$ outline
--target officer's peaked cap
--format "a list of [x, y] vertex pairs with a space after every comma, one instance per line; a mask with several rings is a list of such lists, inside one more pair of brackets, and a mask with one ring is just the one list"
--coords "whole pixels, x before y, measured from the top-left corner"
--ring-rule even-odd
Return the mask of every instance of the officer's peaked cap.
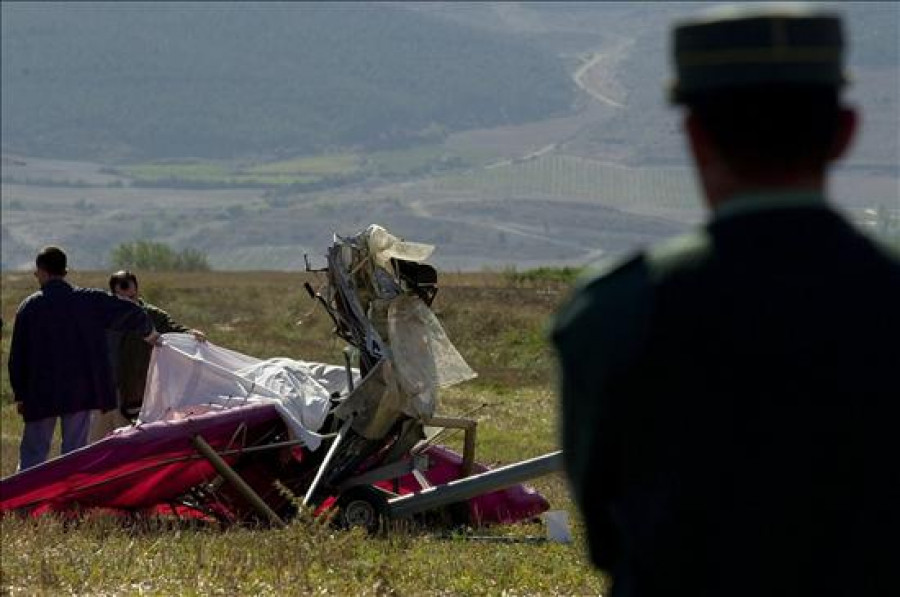
[[843, 65], [844, 57], [844, 38], [840, 16], [808, 5], [763, 4], [718, 7], [701, 18], [677, 24], [674, 30], [674, 57], [676, 78], [670, 89], [670, 98], [673, 103], [685, 103], [712, 92], [762, 86], [820, 86], [838, 88], [846, 83]]

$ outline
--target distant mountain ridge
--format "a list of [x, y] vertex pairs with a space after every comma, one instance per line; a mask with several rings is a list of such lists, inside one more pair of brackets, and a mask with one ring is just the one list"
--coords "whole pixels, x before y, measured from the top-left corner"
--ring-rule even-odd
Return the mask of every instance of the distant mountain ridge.
[[[11, 10], [42, 5], [3, 2], [3, 188], [0, 269], [28, 269], [38, 248], [52, 242], [68, 248], [74, 268], [104, 268], [116, 244], [144, 239], [205, 251], [215, 269], [304, 269], [304, 253], [318, 260], [332, 233], [353, 234], [375, 221], [404, 238], [438, 245], [433, 262], [443, 270], [576, 265], [614, 258], [695, 226], [705, 217], [681, 126], [682, 111], [667, 104], [664, 91], [671, 76], [671, 24], [702, 9], [701, 3], [507, 2], [332, 4], [304, 14], [306, 24], [272, 24], [268, 14], [234, 15], [251, 4], [218, 6], [216, 19], [198, 17], [205, 5], [177, 3], [162, 6], [187, 7], [183, 20], [153, 12], [146, 27], [137, 27], [138, 13], [120, 14], [121, 27], [63, 17], [59, 3], [51, 4], [55, 17], [8, 18]], [[831, 3], [844, 17], [849, 40], [847, 101], [861, 109], [859, 138], [834, 173], [827, 194], [860, 227], [880, 235], [900, 221], [900, 3]], [[105, 97], [81, 82], [70, 92], [58, 77], [94, 77], [105, 69], [146, 93], [133, 101]], [[145, 48], [128, 59], [103, 55], [94, 62], [69, 57], [97, 44], [96, 36], [114, 36], [124, 47]], [[84, 42], [52, 50], [63, 62], [50, 62], [38, 36], [77, 22], [81, 29], [62, 38]], [[501, 124], [528, 114], [537, 99], [561, 106], [562, 115], [511, 126]], [[327, 43], [336, 51], [315, 55], [309, 76], [279, 83], [278, 78]], [[226, 46], [246, 51], [233, 60], [270, 59], [251, 72], [216, 51]], [[138, 154], [141, 139], [153, 141], [147, 148], [178, 146], [173, 155]], [[222, 155], [248, 151], [238, 160], [203, 160], [202, 148], [213, 147]], [[122, 123], [113, 135], [82, 136], [109, 121]], [[234, 88], [245, 94], [238, 103], [242, 113], [224, 110]], [[395, 54], [357, 51], [383, 41]], [[44, 98], [32, 76], [59, 91]], [[460, 130], [492, 117], [502, 125]], [[196, 91], [219, 87], [220, 94], [195, 100]], [[199, 63], [209, 70], [206, 78], [189, 77]], [[275, 114], [301, 105], [294, 119]], [[193, 103], [188, 111], [173, 105], [178, 97]], [[28, 140], [30, 150], [17, 150], [11, 140]], [[295, 48], [289, 56], [270, 49], [286, 45]], [[386, 58], [399, 60], [402, 68], [387, 68]], [[22, 61], [23, 46], [38, 52]], [[189, 65], [174, 63], [172, 55], [184, 56]], [[572, 112], [573, 78], [579, 80]], [[155, 5], [120, 3], [128, 9]], [[560, 77], [560, 60], [571, 78]]]
[[538, 120], [571, 109], [575, 91], [558, 57], [513, 35], [472, 29], [426, 15], [375, 3], [306, 4], [180, 3], [2, 3], [2, 139], [4, 151], [48, 157], [106, 160], [188, 157], [222, 158], [293, 155], [350, 147], [396, 147], [439, 138], [452, 131]]

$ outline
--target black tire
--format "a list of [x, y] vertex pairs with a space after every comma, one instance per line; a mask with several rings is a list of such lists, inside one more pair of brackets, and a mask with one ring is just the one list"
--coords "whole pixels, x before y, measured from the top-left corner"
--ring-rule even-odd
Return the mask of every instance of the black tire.
[[371, 486], [358, 486], [350, 489], [340, 495], [335, 505], [338, 510], [334, 520], [339, 527], [346, 529], [357, 527], [363, 527], [370, 533], [375, 533], [380, 530], [387, 517], [387, 494], [381, 490]]

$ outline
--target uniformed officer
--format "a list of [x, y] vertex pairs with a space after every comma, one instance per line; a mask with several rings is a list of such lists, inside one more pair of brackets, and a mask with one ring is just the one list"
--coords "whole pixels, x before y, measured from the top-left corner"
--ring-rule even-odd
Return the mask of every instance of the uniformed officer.
[[853, 228], [825, 199], [827, 170], [849, 148], [857, 115], [839, 99], [844, 84], [842, 27], [839, 17], [807, 8], [777, 9], [770, 6], [757, 13], [743, 9], [675, 26], [673, 103], [685, 107], [684, 129], [711, 217], [694, 233], [641, 253], [582, 283], [556, 316], [552, 336], [560, 358], [564, 457], [575, 499], [584, 517], [592, 561], [613, 576], [613, 595], [900, 595], [900, 430], [900, 260]]

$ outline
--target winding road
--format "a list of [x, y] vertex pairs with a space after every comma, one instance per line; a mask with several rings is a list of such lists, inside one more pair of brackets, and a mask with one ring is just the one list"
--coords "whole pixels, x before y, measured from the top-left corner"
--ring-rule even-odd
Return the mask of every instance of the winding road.
[[625, 39], [616, 44], [609, 49], [602, 52], [594, 52], [587, 61], [578, 68], [573, 75], [573, 79], [576, 85], [593, 98], [603, 103], [616, 108], [624, 108], [623, 104], [605, 95], [585, 82], [586, 75], [592, 70], [605, 61], [612, 61], [614, 65], [622, 56], [622, 54], [633, 41]]

